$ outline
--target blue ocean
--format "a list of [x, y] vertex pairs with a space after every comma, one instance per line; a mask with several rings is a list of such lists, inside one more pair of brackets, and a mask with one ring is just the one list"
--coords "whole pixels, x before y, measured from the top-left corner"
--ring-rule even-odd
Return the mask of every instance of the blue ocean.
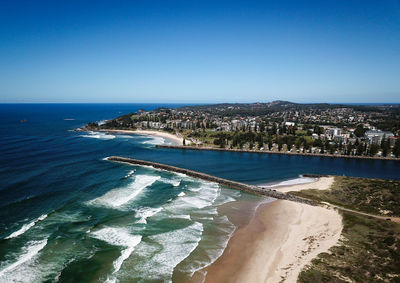
[[326, 174], [393, 179], [400, 179], [400, 162], [390, 161], [350, 159], [204, 151], [178, 150], [156, 148], [156, 144], [168, 144], [172, 142], [162, 138], [142, 135], [116, 134], [93, 132], [77, 132], [73, 130], [92, 121], [98, 122], [142, 109], [151, 110], [160, 107], [178, 107], [171, 104], [0, 104], [0, 282], [167, 282], [171, 281], [186, 282], [198, 276], [222, 254], [229, 238], [237, 227], [244, 223], [235, 216], [238, 206], [256, 207], [259, 203], [272, 200], [255, 196], [183, 175], [147, 167], [134, 166], [106, 161], [106, 156], [117, 155], [159, 162], [199, 171], [225, 178], [251, 184], [263, 184], [295, 179], [306, 173]]

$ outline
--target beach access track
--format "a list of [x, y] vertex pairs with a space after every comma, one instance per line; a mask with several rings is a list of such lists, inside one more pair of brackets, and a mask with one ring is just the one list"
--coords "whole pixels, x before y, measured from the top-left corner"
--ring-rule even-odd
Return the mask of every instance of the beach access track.
[[134, 165], [145, 166], [150, 166], [156, 168], [179, 173], [184, 174], [191, 177], [197, 178], [216, 183], [232, 188], [259, 195], [280, 199], [298, 202], [307, 204], [311, 205], [315, 205], [312, 201], [296, 196], [290, 194], [277, 191], [273, 189], [266, 188], [262, 188], [254, 185], [246, 184], [222, 178], [214, 176], [200, 172], [160, 163], [129, 158], [118, 156], [112, 156], [107, 158], [107, 160], [112, 161], [126, 163]]

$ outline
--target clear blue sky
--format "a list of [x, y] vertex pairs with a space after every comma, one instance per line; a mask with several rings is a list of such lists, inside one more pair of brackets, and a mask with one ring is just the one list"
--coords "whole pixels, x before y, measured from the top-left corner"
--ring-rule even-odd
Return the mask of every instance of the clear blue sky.
[[396, 0], [355, 0], [285, 1], [164, 1], [25, 1], [0, 1], [0, 102], [245, 102], [270, 101], [278, 99], [300, 102], [400, 102], [400, 2]]

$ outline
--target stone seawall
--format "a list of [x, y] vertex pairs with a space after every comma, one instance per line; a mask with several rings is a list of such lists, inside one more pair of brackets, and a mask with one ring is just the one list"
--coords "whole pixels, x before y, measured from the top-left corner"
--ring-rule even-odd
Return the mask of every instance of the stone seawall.
[[322, 157], [338, 158], [357, 159], [383, 160], [392, 161], [400, 161], [400, 158], [373, 157], [369, 156], [357, 156], [337, 155], [331, 154], [309, 153], [304, 153], [276, 151], [255, 150], [239, 149], [217, 148], [212, 147], [192, 146], [185, 146], [163, 145], [156, 145], [156, 147], [161, 148], [192, 150], [218, 151], [238, 152], [245, 153], [250, 153], [273, 154], [278, 154], [299, 156]]
[[267, 196], [274, 198], [287, 200], [314, 205], [312, 201], [302, 198], [286, 193], [279, 192], [275, 190], [267, 188], [263, 188], [253, 185], [246, 184], [217, 177], [207, 174], [195, 171], [169, 165], [147, 161], [117, 156], [112, 156], [107, 158], [107, 160], [112, 161], [127, 163], [137, 165], [151, 166], [155, 168], [184, 174], [193, 177], [201, 179], [208, 181], [215, 182], [228, 187], [259, 195]]

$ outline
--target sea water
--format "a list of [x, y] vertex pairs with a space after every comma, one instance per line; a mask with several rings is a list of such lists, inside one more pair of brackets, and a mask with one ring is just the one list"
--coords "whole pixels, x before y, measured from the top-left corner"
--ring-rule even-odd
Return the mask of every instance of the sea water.
[[222, 253], [230, 237], [237, 227], [228, 214], [220, 212], [219, 207], [244, 201], [259, 202], [261, 198], [183, 175], [147, 167], [126, 165], [105, 160], [106, 156], [119, 155], [160, 162], [195, 170], [238, 181], [254, 184], [283, 181], [307, 173], [333, 174], [389, 178], [399, 178], [399, 163], [375, 160], [355, 160], [241, 153], [172, 150], [155, 148], [156, 144], [171, 144], [168, 140], [152, 136], [96, 132], [73, 132], [90, 121], [102, 121], [141, 109], [151, 110], [163, 106], [171, 107], [179, 105], [133, 104], [49, 104], [26, 105], [2, 104], [0, 111], [0, 282], [22, 282], [59, 281], [80, 282], [95, 281], [106, 282], [147, 281], [186, 281], [195, 273], [213, 263]]

